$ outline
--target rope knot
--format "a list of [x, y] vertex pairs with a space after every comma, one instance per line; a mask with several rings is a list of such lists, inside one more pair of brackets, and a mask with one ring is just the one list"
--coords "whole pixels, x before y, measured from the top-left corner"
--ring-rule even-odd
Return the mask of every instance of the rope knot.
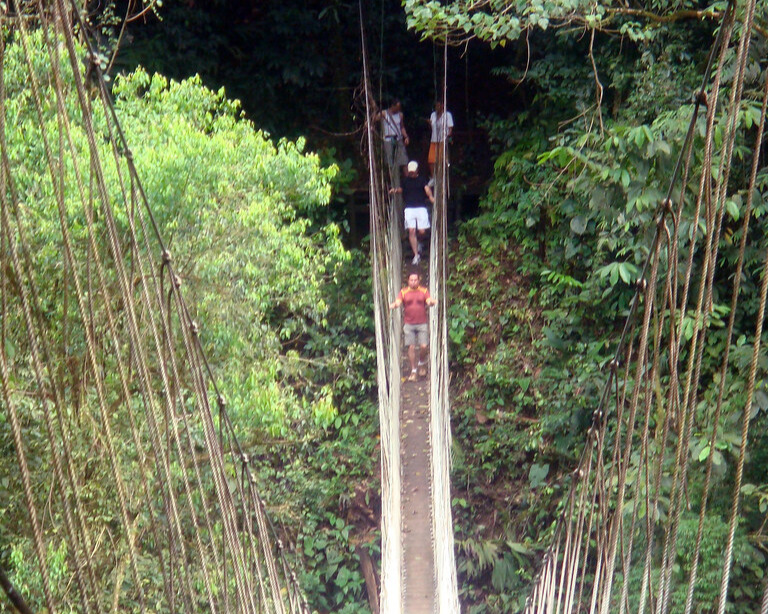
[[166, 249], [165, 248], [162, 252], [161, 257], [162, 261], [162, 265], [165, 266], [169, 265], [172, 261], [172, 257], [170, 252]]
[[193, 320], [190, 324], [190, 330], [193, 336], [197, 337], [199, 333], [199, 327], [197, 323]]
[[277, 546], [280, 551], [284, 550], [284, 546], [282, 541], [279, 537], [277, 540]]
[[619, 361], [616, 357], [609, 362], [609, 368], [612, 372], [616, 372], [618, 369], [620, 365]]
[[243, 453], [242, 456], [242, 462], [244, 466], [247, 466], [248, 465], [250, 461], [249, 456], [247, 453]]
[[182, 283], [182, 282], [181, 278], [177, 275], [173, 275], [173, 284], [175, 289], [177, 290], [181, 287]]
[[694, 101], [704, 106], [708, 106], [708, 99], [706, 91], [702, 90], [694, 93]]
[[221, 394], [219, 393], [217, 396], [217, 404], [220, 411], [224, 411], [224, 410], [226, 406], [226, 401], [225, 397]]
[[646, 289], [647, 285], [647, 281], [645, 278], [641, 278], [637, 280], [636, 285], [638, 291], [642, 293], [644, 293]]
[[132, 150], [127, 147], [126, 147], [121, 150], [122, 155], [128, 160], [133, 161], [133, 155]]

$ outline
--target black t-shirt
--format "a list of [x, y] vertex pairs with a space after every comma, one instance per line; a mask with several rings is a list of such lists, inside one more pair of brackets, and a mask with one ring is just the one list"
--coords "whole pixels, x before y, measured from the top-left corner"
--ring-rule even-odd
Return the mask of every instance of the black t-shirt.
[[427, 204], [427, 196], [425, 192], [425, 187], [428, 183], [426, 179], [420, 176], [414, 177], [406, 176], [402, 181], [402, 191], [404, 204], [405, 208], [425, 207]]

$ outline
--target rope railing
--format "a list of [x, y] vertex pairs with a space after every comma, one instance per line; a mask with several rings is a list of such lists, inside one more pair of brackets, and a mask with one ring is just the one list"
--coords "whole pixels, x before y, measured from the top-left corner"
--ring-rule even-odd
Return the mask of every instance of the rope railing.
[[361, 39], [363, 48], [363, 91], [365, 98], [366, 124], [366, 151], [368, 158], [370, 189], [370, 230], [375, 332], [377, 352], [377, 381], [380, 425], [382, 522], [380, 611], [386, 614], [402, 611], [404, 593], [401, 503], [400, 412], [400, 374], [399, 351], [401, 330], [389, 313], [390, 296], [395, 296], [399, 289], [402, 252], [395, 201], [389, 197], [389, 189], [393, 184], [392, 178], [386, 174], [373, 128], [376, 109], [370, 84], [361, 3], [360, 6]]
[[[7, 329], [6, 309], [19, 306], [40, 398], [44, 421], [54, 474], [51, 490], [60, 499], [55, 513], [63, 515], [68, 556], [81, 612], [105, 611], [104, 581], [91, 566], [92, 554], [102, 544], [105, 528], [85, 510], [81, 483], [70, 440], [77, 434], [93, 437], [94, 447], [107, 464], [116, 494], [118, 533], [110, 532], [115, 556], [120, 562], [108, 577], [114, 609], [123, 599], [135, 599], [143, 612], [162, 602], [171, 611], [197, 611], [201, 602], [211, 611], [309, 612], [309, 608], [286, 556], [285, 547], [264, 509], [249, 457], [239, 444], [211, 366], [202, 347], [200, 327], [191, 316], [170, 251], [164, 245], [90, 41], [79, 48], [72, 28], [87, 32], [76, 3], [57, 0], [50, 5], [12, 3], [2, 20], [15, 30], [15, 42], [22, 47], [30, 94], [48, 176], [41, 193], [49, 194], [58, 215], [66, 287], [73, 288], [75, 317], [65, 306], [65, 329], [82, 335], [85, 344], [86, 372], [97, 412], [88, 416], [88, 430], [72, 423], [63, 384], [57, 376], [53, 350], [45, 322], [25, 220], [14, 185], [16, 169], [9, 156], [5, 128], [5, 90], [0, 90], [0, 143], [2, 147], [0, 239], [10, 267], [2, 272], [3, 340]], [[50, 588], [46, 541], [28, 469], [28, 444], [14, 427], [14, 441], [25, 491], [46, 606], [52, 613], [61, 607]], [[4, 348], [0, 359], [3, 411], [18, 425], [18, 413]], [[145, 582], [147, 551], [138, 542], [153, 542], [161, 584], [152, 587]], [[80, 200], [82, 228], [73, 234], [64, 193], [65, 187]], [[51, 70], [42, 84], [32, 48], [34, 36], [48, 55]], [[123, 474], [125, 465], [133, 463], [140, 491], [127, 491]], [[72, 132], [84, 133], [88, 147], [83, 164]], [[81, 72], [87, 68], [96, 81], [97, 98], [89, 94]], [[6, 292], [8, 273], [18, 282], [17, 297]], [[74, 91], [79, 111], [71, 112], [67, 91]], [[113, 212], [121, 206], [127, 224], [121, 228]], [[133, 446], [129, 451], [117, 435], [121, 427]], [[117, 184], [106, 186], [105, 168], [109, 167]], [[92, 117], [95, 112], [102, 122], [98, 139]], [[105, 347], [109, 349], [111, 374], [105, 373]], [[203, 443], [207, 460], [198, 461], [197, 447]], [[51, 130], [48, 109], [53, 109], [56, 128]], [[85, 67], [80, 60], [83, 53], [92, 61]], [[122, 574], [127, 565], [130, 581]]]
[[[447, 208], [449, 193], [448, 121], [444, 119], [437, 125], [440, 130], [435, 175], [435, 205], [433, 209], [429, 265], [430, 294], [437, 298], [437, 304], [430, 312], [430, 464], [432, 476], [432, 508], [434, 559], [437, 611], [448, 614], [460, 612], [455, 556], [450, 473], [451, 459], [451, 437], [447, 324], [448, 320], [447, 265], [448, 244], [447, 233]], [[442, 101], [444, 113], [447, 113], [447, 72], [448, 60], [446, 43], [443, 47]]]
[[[572, 478], [567, 512], [559, 522], [526, 606], [526, 612], [647, 612], [665, 614], [672, 610], [673, 574], [678, 558], [678, 538], [683, 514], [690, 506], [688, 469], [694, 428], [700, 429], [696, 414], [704, 381], [702, 369], [713, 299], [729, 182], [750, 43], [755, 2], [746, 3], [736, 25], [735, 3], [730, 2], [709, 55], [700, 90], [695, 94], [693, 113], [666, 194], [657, 211], [655, 233], [588, 434], [588, 438]], [[745, 247], [750, 226], [753, 195], [764, 129], [761, 123], [755, 138], [748, 202], [743, 211], [738, 261], [736, 265], [723, 355], [714, 380], [717, 392], [709, 437], [710, 451], [715, 451], [730, 366], [730, 355], [743, 275]], [[723, 553], [718, 612], [726, 608], [756, 371], [750, 370], [741, 423], [742, 427], [727, 541]], [[711, 452], [706, 461], [706, 474], [700, 498], [696, 541], [686, 579], [685, 613], [695, 611], [700, 558], [715, 454]], [[686, 212], [686, 191], [693, 168], [694, 141], [700, 107], [706, 107], [700, 178], [690, 227], [704, 231], [683, 237], [679, 231]], [[720, 93], [726, 59], [735, 53], [736, 58], [729, 99], [721, 108]], [[760, 349], [766, 295], [761, 293], [754, 334], [753, 361]], [[722, 128], [722, 145], [715, 152], [714, 130]], [[694, 319], [691, 339], [684, 334], [686, 318]], [[672, 195], [680, 185], [679, 203], [673, 208]], [[735, 50], [729, 44], [734, 32], [739, 36]], [[661, 478], [671, 470], [671, 484]], [[765, 122], [765, 95], [761, 121]]]

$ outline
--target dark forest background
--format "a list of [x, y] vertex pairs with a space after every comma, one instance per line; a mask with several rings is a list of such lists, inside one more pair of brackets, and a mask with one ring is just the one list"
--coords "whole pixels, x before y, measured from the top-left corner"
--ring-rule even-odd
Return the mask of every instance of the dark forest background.
[[[361, 148], [361, 104], [362, 64], [360, 8], [357, 2], [197, 0], [169, 1], [155, 12], [130, 24], [122, 36], [112, 70], [132, 70], [137, 64], [179, 80], [198, 73], [210, 88], [225, 87], [229, 97], [240, 99], [247, 117], [276, 138], [306, 138], [309, 148], [318, 152], [333, 148], [339, 158], [351, 157], [357, 165]], [[394, 96], [402, 100], [407, 125], [417, 144], [413, 156], [423, 155], [424, 141], [428, 141], [428, 118], [437, 95], [443, 96], [444, 47], [406, 29], [406, 15], [397, 0], [373, 0], [363, 3], [362, 16], [367, 43], [373, 89], [385, 107]], [[514, 88], [493, 69], [512, 63], [519, 52], [513, 49], [493, 51], [482, 42], [475, 41], [448, 49], [448, 106], [464, 138], [481, 138], [484, 119], [490, 116], [507, 116], [511, 111], [525, 105], [525, 88]]]

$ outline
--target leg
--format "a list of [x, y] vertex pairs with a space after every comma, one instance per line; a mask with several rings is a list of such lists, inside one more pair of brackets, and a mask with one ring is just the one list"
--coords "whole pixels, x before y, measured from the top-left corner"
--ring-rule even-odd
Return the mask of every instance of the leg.
[[434, 178], [435, 160], [436, 162], [437, 145], [435, 142], [431, 142], [428, 154], [428, 163], [430, 171], [430, 178]]
[[408, 345], [408, 356], [411, 368], [410, 374], [408, 378], [409, 381], [417, 381], [417, 374], [416, 351], [416, 345]]
[[408, 356], [412, 372], [415, 372], [417, 368], [416, 353], [416, 345], [410, 345], [408, 348]]
[[417, 229], [414, 227], [408, 229], [409, 235], [409, 242], [413, 252], [414, 257], [418, 256], [418, 243], [416, 235]]
[[424, 248], [423, 244], [423, 240], [426, 234], [426, 229], [420, 228], [417, 231], [417, 244], [419, 255], [423, 254]]
[[392, 140], [385, 138], [383, 142], [383, 156], [389, 170], [390, 176], [392, 175], [396, 167], [395, 158], [395, 151]]
[[425, 343], [420, 346], [419, 358], [419, 362], [418, 375], [421, 377], [425, 377], [427, 373], [426, 366], [427, 361], [428, 357], [428, 347]]

